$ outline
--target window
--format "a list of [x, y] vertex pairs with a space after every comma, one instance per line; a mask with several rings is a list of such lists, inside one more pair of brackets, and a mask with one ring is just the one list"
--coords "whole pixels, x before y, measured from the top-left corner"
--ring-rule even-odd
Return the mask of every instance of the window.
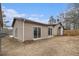
[[34, 28], [34, 38], [37, 38], [37, 28]]
[[52, 35], [52, 28], [48, 28], [48, 35]]
[[34, 34], [34, 38], [40, 38], [41, 36], [41, 28], [37, 27], [34, 27], [34, 32], [33, 30]]

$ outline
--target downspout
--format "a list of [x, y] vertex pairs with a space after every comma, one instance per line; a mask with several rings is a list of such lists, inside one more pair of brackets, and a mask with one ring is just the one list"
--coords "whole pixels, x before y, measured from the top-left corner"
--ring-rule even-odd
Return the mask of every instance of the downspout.
[[25, 18], [23, 21], [23, 43], [25, 41], [24, 38], [24, 26]]

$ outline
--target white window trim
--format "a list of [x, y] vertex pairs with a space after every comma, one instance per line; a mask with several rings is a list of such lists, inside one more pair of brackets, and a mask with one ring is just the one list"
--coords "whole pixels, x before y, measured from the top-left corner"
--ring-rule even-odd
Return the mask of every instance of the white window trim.
[[48, 37], [54, 36], [53, 35], [53, 28], [52, 27], [48, 27], [48, 29], [51, 28], [52, 30], [52, 35], [48, 35]]
[[[36, 40], [41, 39], [42, 35], [42, 27], [41, 26], [33, 26], [32, 29], [32, 36], [33, 40]], [[39, 38], [34, 38], [34, 27], [38, 27], [37, 28], [39, 27], [41, 30], [41, 37]], [[38, 30], [37, 29], [37, 31], [38, 31]], [[38, 35], [37, 34], [37, 36], [38, 36]]]

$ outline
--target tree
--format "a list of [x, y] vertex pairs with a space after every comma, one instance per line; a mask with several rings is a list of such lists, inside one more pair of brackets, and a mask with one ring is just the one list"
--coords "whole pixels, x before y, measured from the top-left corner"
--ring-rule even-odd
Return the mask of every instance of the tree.
[[50, 16], [49, 18], [49, 22], [48, 20], [49, 24], [53, 24], [57, 22], [56, 21], [53, 17], [54, 16]]
[[2, 39], [1, 38], [5, 37], [7, 34], [3, 32], [3, 18], [2, 14], [1, 3], [0, 4], [0, 55], [2, 55], [1, 48], [1, 43]]
[[77, 3], [71, 3], [73, 4], [68, 4], [68, 8], [66, 12], [65, 10], [65, 13], [62, 13], [62, 15], [60, 14], [61, 19], [64, 19], [64, 21], [66, 29], [70, 29], [72, 27], [74, 29], [79, 28], [79, 4]]
[[67, 21], [68, 20], [71, 24], [72, 22], [71, 26], [73, 23], [73, 27], [74, 29], [79, 28], [78, 26], [79, 22], [79, 4], [78, 3], [74, 3], [69, 5], [70, 6], [70, 10], [66, 13], [65, 21]]
[[3, 27], [8, 27], [7, 24], [8, 23], [10, 22], [7, 20], [6, 19], [5, 11], [2, 12], [3, 22]]
[[79, 3], [72, 3], [68, 5], [70, 9], [71, 8], [79, 8]]

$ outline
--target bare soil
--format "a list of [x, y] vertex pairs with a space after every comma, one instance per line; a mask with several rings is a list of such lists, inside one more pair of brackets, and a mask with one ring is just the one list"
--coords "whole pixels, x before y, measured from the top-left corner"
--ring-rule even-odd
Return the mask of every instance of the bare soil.
[[58, 36], [60, 37], [55, 37], [48, 39], [39, 40], [33, 41], [27, 41], [23, 43], [22, 42], [18, 42], [17, 40], [7, 37], [6, 36], [3, 40], [2, 38], [2, 55], [5, 56], [79, 56], [79, 36]]

